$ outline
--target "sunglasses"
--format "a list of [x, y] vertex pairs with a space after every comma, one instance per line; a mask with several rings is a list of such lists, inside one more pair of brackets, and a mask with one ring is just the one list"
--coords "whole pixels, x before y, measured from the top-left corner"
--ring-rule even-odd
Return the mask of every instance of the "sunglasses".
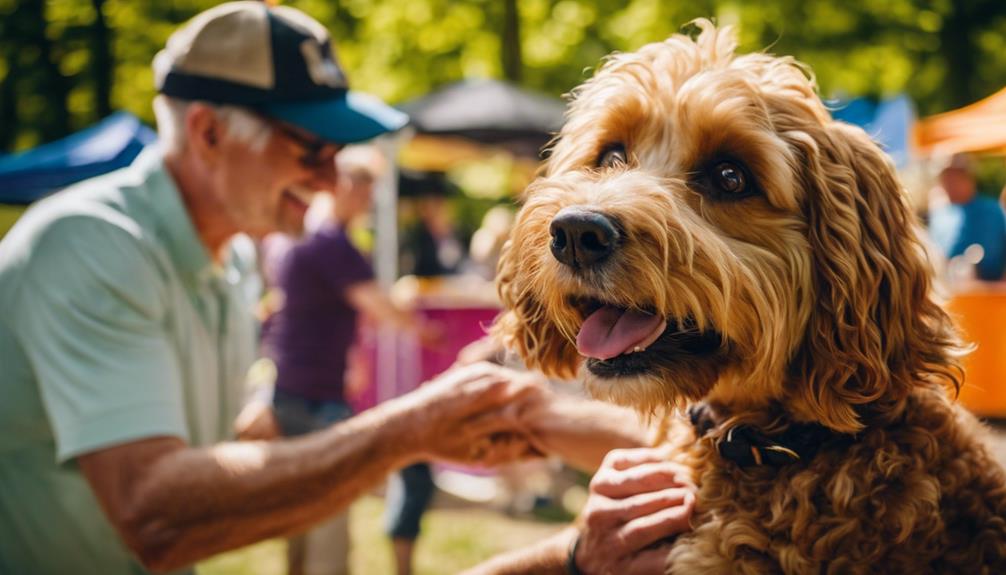
[[310, 169], [316, 169], [334, 163], [335, 156], [343, 147], [306, 134], [289, 126], [282, 122], [268, 118], [269, 124], [275, 129], [304, 150], [298, 160], [303, 167]]

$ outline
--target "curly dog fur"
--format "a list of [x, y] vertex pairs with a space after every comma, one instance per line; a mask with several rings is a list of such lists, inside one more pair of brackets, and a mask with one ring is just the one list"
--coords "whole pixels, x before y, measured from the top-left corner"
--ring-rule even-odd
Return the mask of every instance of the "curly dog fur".
[[[498, 290], [506, 307], [494, 330], [532, 366], [554, 376], [579, 376], [593, 395], [658, 415], [700, 487], [694, 530], [677, 538], [668, 558], [667, 573], [1006, 573], [1006, 476], [985, 446], [983, 426], [949, 398], [963, 383], [959, 360], [964, 351], [952, 322], [934, 295], [931, 264], [891, 164], [863, 130], [833, 121], [817, 95], [812, 74], [792, 59], [759, 53], [736, 56], [733, 32], [699, 20], [696, 38], [680, 35], [607, 60], [591, 80], [575, 90], [567, 120], [538, 179], [531, 184], [499, 268]], [[778, 467], [741, 467], [722, 458], [713, 444], [727, 426], [738, 422], [775, 434], [793, 424], [818, 423], [849, 439], [824, 445], [812, 459]], [[665, 317], [668, 326], [645, 351], [583, 361], [576, 337], [589, 315], [602, 306]], [[569, 265], [555, 256], [553, 221], [565, 207], [603, 215], [614, 228], [613, 252], [596, 265]], [[699, 399], [712, 406], [722, 424], [702, 441], [676, 411]]]

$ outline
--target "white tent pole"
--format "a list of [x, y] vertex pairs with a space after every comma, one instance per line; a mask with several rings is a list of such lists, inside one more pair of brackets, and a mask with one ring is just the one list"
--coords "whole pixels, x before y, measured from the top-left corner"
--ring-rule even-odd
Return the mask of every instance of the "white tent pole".
[[[403, 132], [389, 137], [378, 138], [376, 144], [385, 157], [387, 168], [375, 186], [375, 236], [374, 263], [376, 279], [381, 287], [387, 292], [396, 280], [398, 263], [398, 224], [397, 220], [398, 178], [397, 158], [401, 145], [410, 139], [412, 130], [407, 128]], [[375, 369], [378, 402], [383, 402], [397, 395], [396, 391], [398, 354], [397, 336], [393, 327], [382, 324], [378, 327], [377, 358]]]
[[398, 172], [397, 159], [400, 148], [411, 136], [412, 129], [407, 129], [401, 133], [388, 137], [378, 138], [376, 145], [386, 159], [387, 168], [376, 183], [375, 190], [375, 228], [376, 240], [374, 254], [375, 277], [383, 289], [390, 289], [397, 278], [398, 250], [398, 224], [397, 220], [398, 182]]

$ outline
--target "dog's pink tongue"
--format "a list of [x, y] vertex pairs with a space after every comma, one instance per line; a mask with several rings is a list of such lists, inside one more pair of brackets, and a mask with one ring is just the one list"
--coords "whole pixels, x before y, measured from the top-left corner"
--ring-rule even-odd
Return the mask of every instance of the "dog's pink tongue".
[[659, 327], [663, 320], [660, 316], [647, 314], [639, 311], [623, 309], [611, 306], [604, 306], [591, 314], [583, 323], [577, 337], [577, 349], [582, 356], [605, 360], [621, 355], [646, 339]]

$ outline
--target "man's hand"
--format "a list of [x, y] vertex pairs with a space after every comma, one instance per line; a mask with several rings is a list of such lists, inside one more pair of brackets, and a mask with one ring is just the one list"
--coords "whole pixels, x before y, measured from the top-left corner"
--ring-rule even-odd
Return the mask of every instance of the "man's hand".
[[261, 400], [252, 400], [241, 411], [235, 421], [234, 428], [236, 438], [243, 441], [260, 440], [270, 440], [281, 436], [279, 427], [270, 404]]
[[590, 495], [580, 519], [582, 526], [574, 559], [580, 571], [587, 575], [643, 575], [664, 572], [666, 559], [671, 543], [666, 540], [690, 528], [689, 522], [695, 503], [695, 490], [687, 468], [668, 461], [669, 452], [662, 448], [617, 449], [608, 454], [590, 485]]
[[485, 362], [451, 369], [406, 397], [415, 403], [410, 411], [415, 417], [414, 431], [420, 441], [419, 448], [431, 457], [481, 465], [491, 466], [539, 454], [530, 446], [518, 414], [528, 402], [534, 402], [544, 391], [536, 376], [515, 372]]

